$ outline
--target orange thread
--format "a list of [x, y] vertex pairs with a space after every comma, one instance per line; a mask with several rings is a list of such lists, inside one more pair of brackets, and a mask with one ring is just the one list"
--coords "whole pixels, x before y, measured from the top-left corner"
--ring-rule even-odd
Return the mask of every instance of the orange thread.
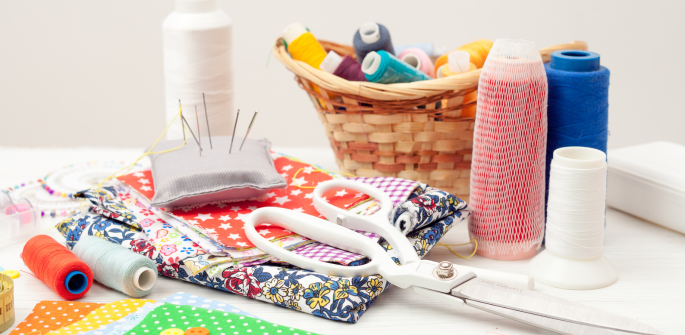
[[[66, 300], [73, 300], [81, 298], [87, 293], [91, 286], [93, 279], [93, 273], [89, 266], [52, 238], [46, 235], [37, 235], [29, 240], [24, 247], [22, 254], [22, 259], [27, 266], [35, 275], [35, 277], [41, 280], [53, 290]], [[70, 293], [65, 285], [66, 276], [74, 271], [79, 271], [87, 277], [87, 287], [79, 294]]]

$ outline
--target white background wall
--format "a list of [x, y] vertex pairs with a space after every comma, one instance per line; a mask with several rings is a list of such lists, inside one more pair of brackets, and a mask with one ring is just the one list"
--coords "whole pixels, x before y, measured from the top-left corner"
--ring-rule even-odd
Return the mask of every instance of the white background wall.
[[[533, 0], [501, 1], [367, 1], [234, 1], [220, 0], [220, 6], [234, 21], [234, 61], [235, 107], [250, 112], [259, 108], [260, 114], [251, 135], [268, 137], [277, 147], [327, 146], [328, 142], [309, 99], [297, 86], [290, 72], [269, 54], [271, 47], [286, 25], [298, 20], [305, 23], [318, 38], [351, 44], [353, 33], [363, 22], [376, 21], [389, 27], [395, 45], [429, 41], [452, 48], [479, 38], [513, 37], [533, 40], [540, 47], [576, 40], [587, 41], [591, 50], [601, 54], [603, 64], [611, 70], [610, 105], [610, 148], [657, 140], [669, 140], [685, 145], [685, 109], [683, 105], [685, 69], [685, 1], [537, 1]], [[0, 8], [0, 145], [25, 146], [148, 146], [164, 129], [161, 22], [174, 8], [173, 0], [2, 0]], [[250, 117], [243, 117], [239, 129], [246, 129]]]

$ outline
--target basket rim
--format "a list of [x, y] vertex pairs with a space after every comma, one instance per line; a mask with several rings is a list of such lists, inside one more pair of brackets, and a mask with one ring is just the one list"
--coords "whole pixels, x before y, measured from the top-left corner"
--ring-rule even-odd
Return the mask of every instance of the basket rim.
[[[481, 69], [447, 77], [409, 83], [382, 84], [367, 82], [348, 81], [335, 75], [313, 67], [306, 63], [291, 58], [284, 45], [283, 40], [280, 36], [276, 41], [273, 48], [273, 55], [289, 70], [295, 74], [313, 83], [323, 89], [330, 92], [359, 96], [369, 99], [378, 100], [414, 100], [442, 94], [449, 92], [477, 88]], [[580, 41], [572, 41], [572, 42], [539, 49], [543, 62], [548, 62], [552, 52], [559, 50], [587, 50], [587, 43]], [[319, 40], [323, 45], [331, 47], [335, 46], [346, 47], [336, 43]]]

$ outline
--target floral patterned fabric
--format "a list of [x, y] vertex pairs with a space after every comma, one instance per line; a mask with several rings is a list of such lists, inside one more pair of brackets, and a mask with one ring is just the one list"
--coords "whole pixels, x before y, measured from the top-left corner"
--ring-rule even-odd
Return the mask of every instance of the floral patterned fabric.
[[[162, 275], [240, 295], [329, 319], [354, 323], [361, 317], [371, 304], [390, 284], [379, 275], [363, 277], [335, 277], [295, 268], [289, 265], [273, 266], [267, 264], [243, 267], [228, 263], [213, 264], [197, 272], [193, 271], [182, 260], [168, 259], [150, 242], [145, 234], [126, 224], [103, 217], [91, 211], [86, 211], [58, 224], [59, 231], [67, 238], [67, 244], [70, 249], [82, 234], [94, 235], [125, 246], [156, 261], [159, 273]], [[431, 208], [431, 215], [436, 221], [408, 234], [408, 238], [414, 246], [418, 254], [422, 257], [456, 224], [466, 219], [470, 214], [464, 202], [456, 198], [450, 208]], [[390, 256], [398, 262], [390, 245], [385, 242], [380, 242]], [[419, 186], [409, 198], [415, 198], [426, 192], [425, 188]], [[108, 226], [101, 230], [93, 228], [102, 222], [108, 222]], [[369, 259], [360, 259], [349, 266], [364, 264]], [[439, 206], [450, 202], [437, 201]], [[448, 193], [444, 192], [445, 198], [449, 197]]]
[[419, 187], [419, 192], [412, 193], [407, 200], [394, 208], [391, 216], [393, 225], [405, 234], [415, 231], [428, 225], [434, 222], [438, 219], [445, 217], [452, 213], [457, 213], [465, 209], [467, 205], [464, 201], [444, 191], [430, 187], [423, 187], [423, 185]]

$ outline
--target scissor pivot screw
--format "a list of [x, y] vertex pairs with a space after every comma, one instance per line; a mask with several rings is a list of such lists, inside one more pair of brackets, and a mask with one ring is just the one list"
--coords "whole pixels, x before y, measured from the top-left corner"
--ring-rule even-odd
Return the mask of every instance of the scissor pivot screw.
[[441, 280], [449, 280], [453, 279], [457, 276], [457, 272], [454, 268], [452, 263], [448, 261], [442, 261], [434, 268], [433, 272], [433, 276]]

